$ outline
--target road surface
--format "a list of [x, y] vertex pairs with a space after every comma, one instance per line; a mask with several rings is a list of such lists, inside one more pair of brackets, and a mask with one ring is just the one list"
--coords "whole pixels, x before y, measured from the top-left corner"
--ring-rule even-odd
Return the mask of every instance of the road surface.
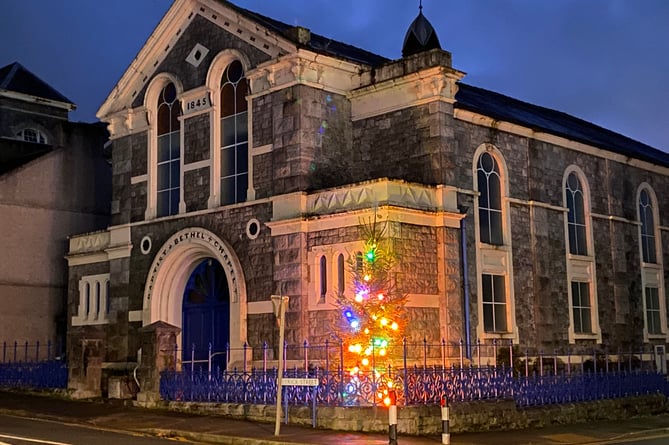
[[[0, 445], [127, 445], [175, 445], [175, 441], [167, 438], [158, 438], [146, 435], [139, 435], [78, 426], [59, 422], [4, 415], [0, 415]], [[181, 439], [179, 443], [195, 443]]]

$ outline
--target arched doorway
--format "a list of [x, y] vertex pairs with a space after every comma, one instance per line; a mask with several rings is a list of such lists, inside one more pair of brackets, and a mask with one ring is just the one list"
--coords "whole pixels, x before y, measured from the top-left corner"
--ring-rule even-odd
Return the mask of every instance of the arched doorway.
[[[229, 329], [227, 333], [231, 349], [227, 362], [232, 366], [237, 366], [247, 357], [244, 353], [244, 345], [247, 340], [247, 313], [245, 280], [241, 265], [233, 249], [213, 232], [200, 227], [189, 227], [175, 233], [157, 250], [146, 280], [142, 317], [143, 327], [161, 321], [181, 329], [177, 337], [177, 348], [182, 349], [190, 349], [184, 339], [183, 324], [183, 305], [185, 301], [185, 290], [196, 268], [211, 258], [213, 263], [222, 267], [229, 295], [228, 316], [227, 320]], [[250, 355], [250, 348], [245, 351]]]
[[230, 294], [226, 274], [219, 262], [213, 258], [206, 258], [197, 265], [188, 279], [184, 292], [182, 310], [182, 329], [183, 349], [182, 362], [188, 367], [192, 362], [196, 368], [202, 367], [206, 370], [208, 366], [209, 345], [213, 354], [212, 361], [212, 370], [226, 369], [226, 346], [229, 342]]

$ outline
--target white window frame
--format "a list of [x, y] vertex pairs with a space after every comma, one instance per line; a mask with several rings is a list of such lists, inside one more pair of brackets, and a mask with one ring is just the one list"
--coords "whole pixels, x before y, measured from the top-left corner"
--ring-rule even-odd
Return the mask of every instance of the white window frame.
[[[352, 282], [353, 278], [350, 269], [350, 259], [354, 257], [357, 251], [363, 251], [364, 245], [362, 242], [352, 242], [333, 245], [316, 246], [311, 249], [308, 254], [309, 272], [309, 293], [308, 297], [309, 305], [309, 310], [331, 310], [337, 308], [336, 302], [336, 298], [339, 292], [339, 272], [338, 261], [339, 255], [343, 255], [344, 261], [344, 295], [348, 296], [352, 296]], [[323, 256], [326, 260], [326, 290], [325, 299], [321, 299], [321, 265], [320, 261]]]
[[72, 326], [95, 325], [108, 324], [110, 321], [110, 311], [107, 311], [110, 296], [108, 295], [109, 291], [110, 273], [93, 275], [82, 276], [79, 281], [79, 301], [77, 314], [72, 317]]
[[[590, 190], [589, 184], [583, 171], [577, 165], [571, 165], [566, 168], [561, 182], [563, 202], [565, 208], [564, 221], [565, 250], [567, 270], [567, 293], [569, 313], [569, 325], [568, 338], [570, 343], [574, 344], [578, 340], [595, 340], [599, 345], [602, 341], [602, 335], [599, 321], [595, 255]], [[583, 190], [583, 200], [586, 228], [585, 232], [587, 248], [587, 255], [570, 254], [568, 214], [566, 189], [567, 179], [571, 173], [575, 173]], [[592, 333], [585, 333], [575, 332], [573, 308], [572, 282], [589, 283], [591, 318]]]
[[[39, 144], [48, 144], [48, 139], [46, 135], [43, 131], [33, 127], [25, 127], [16, 133], [16, 137], [21, 140], [27, 142]], [[26, 131], [31, 131], [35, 133], [36, 141], [31, 141], [26, 138]]]
[[242, 53], [233, 49], [226, 49], [217, 54], [210, 66], [207, 76], [206, 83], [213, 109], [210, 115], [210, 195], [208, 203], [208, 209], [221, 207], [221, 192], [220, 188], [221, 176], [220, 160], [221, 156], [221, 106], [220, 102], [221, 80], [224, 73], [229, 64], [236, 60], [240, 61], [244, 70], [244, 75], [249, 83], [249, 94], [247, 98], [248, 170], [247, 202], [255, 199], [255, 190], [253, 184], [253, 164], [252, 147], [253, 143], [252, 124], [253, 120], [252, 105], [251, 83], [248, 74], [251, 68], [251, 64], [248, 58]]
[[180, 119], [180, 190], [179, 209], [178, 214], [183, 214], [186, 210], [184, 198], [184, 127], [183, 122], [184, 116], [183, 103], [183, 87], [180, 81], [174, 75], [167, 73], [161, 73], [152, 80], [147, 88], [145, 96], [144, 106], [147, 111], [147, 115], [149, 124], [147, 139], [147, 207], [145, 213], [145, 220], [155, 219], [157, 215], [157, 182], [158, 170], [157, 161], [158, 157], [157, 110], [157, 104], [158, 98], [163, 88], [169, 83], [173, 83], [176, 89], [177, 95], [177, 101], [179, 101], [182, 107]]
[[[477, 306], [478, 312], [477, 337], [482, 340], [502, 339], [511, 340], [515, 343], [519, 343], [519, 333], [515, 315], [515, 296], [514, 287], [512, 250], [510, 229], [511, 225], [510, 216], [508, 170], [504, 157], [498, 148], [491, 144], [486, 143], [480, 145], [473, 154], [472, 167], [473, 189], [477, 192], [474, 201], [474, 211], [476, 250], [477, 282]], [[478, 178], [478, 162], [481, 155], [487, 152], [493, 156], [499, 167], [500, 181], [500, 193], [502, 212], [502, 229], [503, 245], [486, 244], [481, 241], [480, 232]], [[483, 299], [483, 275], [504, 275], [507, 322], [507, 332], [486, 332], [484, 324]]]
[[[664, 279], [663, 254], [662, 250], [659, 215], [658, 202], [654, 190], [648, 183], [644, 182], [638, 188], [636, 196], [637, 222], [638, 221], [639, 246], [641, 281], [641, 293], [644, 327], [644, 342], [647, 343], [651, 340], [660, 340], [669, 341], [669, 330], [667, 327], [667, 315]], [[641, 216], [639, 210], [639, 206], [641, 194], [644, 190], [648, 193], [652, 207], [654, 223], [655, 249], [656, 263], [648, 263], [643, 260], [643, 250]], [[646, 289], [646, 288], [657, 288], [659, 301], [660, 313], [660, 334], [651, 334], [648, 329]]]

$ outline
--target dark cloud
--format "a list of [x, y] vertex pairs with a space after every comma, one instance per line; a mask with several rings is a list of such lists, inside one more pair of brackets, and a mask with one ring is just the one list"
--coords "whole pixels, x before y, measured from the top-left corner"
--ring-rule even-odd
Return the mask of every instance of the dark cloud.
[[[540, 105], [564, 111], [669, 152], [669, 87], [669, 0], [423, 0], [424, 12], [437, 31], [443, 48], [452, 52], [455, 68], [466, 72], [465, 82]], [[0, 66], [18, 60], [79, 105], [72, 119], [93, 121], [95, 112], [133, 59], [171, 4], [171, 0], [116, 0], [109, 2], [82, 0], [55, 2], [51, 0], [8, 1], [0, 18]], [[316, 32], [392, 58], [399, 58], [405, 31], [418, 12], [418, 0], [236, 0], [236, 4], [288, 23], [307, 27]]]

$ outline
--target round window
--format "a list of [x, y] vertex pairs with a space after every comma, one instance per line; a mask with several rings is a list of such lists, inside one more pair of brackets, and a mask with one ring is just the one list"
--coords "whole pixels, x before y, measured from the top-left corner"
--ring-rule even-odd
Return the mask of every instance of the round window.
[[140, 244], [140, 249], [143, 255], [144, 254], [148, 254], [151, 250], [152, 245], [152, 241], [150, 237], [148, 236], [144, 236], [141, 241]]
[[247, 222], [246, 229], [246, 234], [249, 239], [255, 239], [259, 236], [260, 232], [260, 223], [257, 219], [253, 218]]

